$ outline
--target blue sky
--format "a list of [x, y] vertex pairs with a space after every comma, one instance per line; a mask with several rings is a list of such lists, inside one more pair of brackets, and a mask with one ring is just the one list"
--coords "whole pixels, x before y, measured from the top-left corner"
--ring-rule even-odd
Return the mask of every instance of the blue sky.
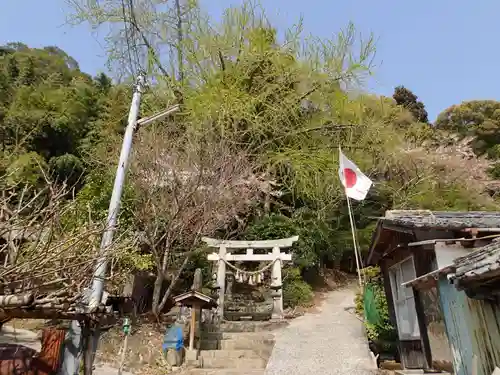
[[[352, 20], [361, 33], [374, 32], [378, 39], [375, 77], [366, 87], [367, 91], [391, 96], [394, 87], [401, 84], [411, 89], [424, 102], [432, 121], [442, 109], [465, 100], [478, 99], [500, 99], [500, 47], [500, 23], [497, 18], [500, 13], [500, 0], [430, 0], [414, 1], [388, 0], [375, 1], [371, 0], [317, 0], [313, 1], [281, 0], [261, 0], [275, 26], [285, 28], [294, 24], [302, 14], [306, 32], [317, 36], [328, 37]], [[76, 59], [80, 64], [81, 69], [89, 73], [105, 71], [105, 52], [99, 42], [98, 36], [92, 35], [86, 26], [74, 27], [65, 24], [67, 9], [64, 0], [3, 0], [0, 15], [0, 43], [19, 41], [34, 47], [57, 45]], [[202, 0], [202, 4], [214, 15], [219, 15], [228, 5], [237, 4], [242, 0]]]

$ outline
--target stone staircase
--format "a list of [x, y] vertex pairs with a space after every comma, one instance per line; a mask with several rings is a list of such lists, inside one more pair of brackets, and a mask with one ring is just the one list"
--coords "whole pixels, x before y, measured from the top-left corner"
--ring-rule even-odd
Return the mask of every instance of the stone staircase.
[[272, 352], [275, 342], [274, 335], [271, 331], [287, 326], [287, 322], [268, 322], [228, 322], [222, 323], [219, 332], [204, 332], [201, 344], [201, 349], [199, 357], [199, 364], [200, 368], [191, 369], [189, 374], [194, 375], [263, 375], [269, 358]]

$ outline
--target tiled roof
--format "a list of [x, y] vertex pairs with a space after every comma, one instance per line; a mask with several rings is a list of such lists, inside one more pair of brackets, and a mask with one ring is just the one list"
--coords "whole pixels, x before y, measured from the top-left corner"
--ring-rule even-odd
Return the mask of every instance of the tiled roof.
[[382, 251], [379, 247], [380, 241], [380, 236], [384, 229], [389, 230], [385, 225], [402, 227], [411, 231], [418, 228], [425, 229], [436, 229], [453, 231], [457, 231], [469, 228], [500, 228], [500, 212], [496, 211], [456, 211], [456, 212], [421, 210], [388, 210], [384, 217], [379, 218], [376, 229], [375, 229], [366, 262], [368, 264], [374, 264], [378, 261], [377, 254]]
[[500, 212], [494, 211], [475, 211], [453, 212], [440, 211], [418, 210], [392, 210], [386, 212], [386, 216], [381, 221], [409, 227], [420, 228], [434, 228], [453, 229], [476, 228], [500, 228]]
[[455, 259], [454, 263], [455, 271], [454, 279], [461, 281], [466, 281], [476, 279], [486, 278], [490, 275], [500, 273], [500, 241], [495, 241], [490, 244], [462, 257]]

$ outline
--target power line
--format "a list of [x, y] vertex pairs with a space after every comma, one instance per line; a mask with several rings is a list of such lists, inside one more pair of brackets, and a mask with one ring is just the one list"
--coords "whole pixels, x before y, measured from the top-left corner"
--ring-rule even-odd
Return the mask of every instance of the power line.
[[[134, 7], [133, 0], [128, 0], [129, 10], [131, 19], [136, 25], [137, 27], [137, 21], [135, 13], [135, 9]], [[136, 67], [139, 67], [142, 73], [143, 70], [141, 66], [140, 59], [136, 43], [134, 43], [133, 50], [134, 50], [134, 54]], [[138, 31], [134, 28], [132, 28], [132, 33], [134, 42], [136, 39], [134, 34]]]
[[125, 34], [125, 39], [127, 48], [128, 61], [130, 70], [133, 76], [136, 73], [132, 58], [130, 43], [129, 36], [129, 29], [128, 25], [127, 14], [126, 5], [124, 0], [121, 0], [122, 10], [122, 15], [124, 24]]

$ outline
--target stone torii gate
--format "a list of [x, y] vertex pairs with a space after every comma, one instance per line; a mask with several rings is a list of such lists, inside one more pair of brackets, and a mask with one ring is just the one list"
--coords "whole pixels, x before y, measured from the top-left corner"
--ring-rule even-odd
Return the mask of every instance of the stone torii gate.
[[[273, 304], [272, 319], [283, 319], [282, 278], [282, 261], [292, 261], [292, 254], [281, 252], [281, 248], [289, 248], [298, 240], [298, 236], [288, 238], [275, 240], [249, 241], [240, 241], [236, 240], [228, 241], [204, 237], [202, 240], [210, 247], [214, 248], [218, 248], [218, 251], [208, 255], [208, 260], [218, 262], [217, 276], [218, 302], [218, 315], [223, 320], [226, 271], [226, 262], [241, 261], [251, 261], [258, 262], [267, 261], [272, 262], [272, 271], [271, 289], [273, 289]], [[233, 254], [226, 251], [229, 249], [246, 249], [246, 254]], [[265, 254], [254, 254], [253, 249], [272, 249], [272, 252]]]

